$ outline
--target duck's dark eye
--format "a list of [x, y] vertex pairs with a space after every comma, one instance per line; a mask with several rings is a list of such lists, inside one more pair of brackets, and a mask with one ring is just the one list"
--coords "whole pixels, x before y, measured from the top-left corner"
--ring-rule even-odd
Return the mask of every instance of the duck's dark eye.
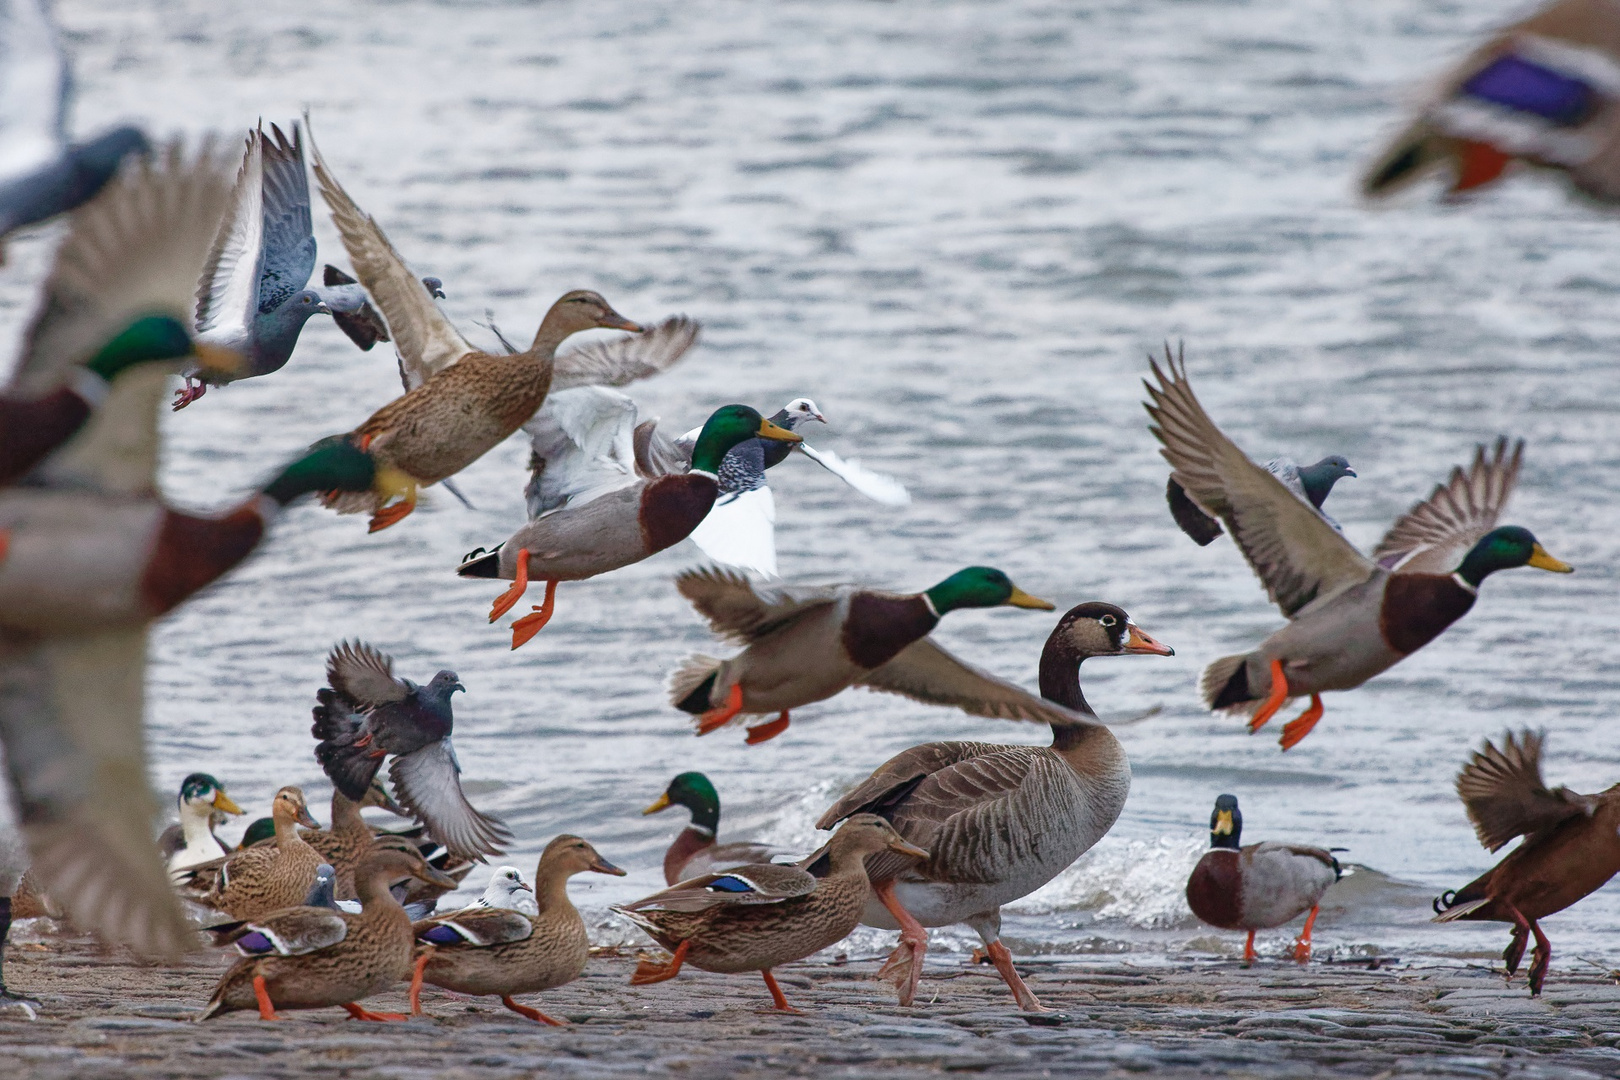
[[1117, 618], [1111, 614], [1105, 614], [1098, 620], [1103, 627], [1111, 628], [1117, 625]]

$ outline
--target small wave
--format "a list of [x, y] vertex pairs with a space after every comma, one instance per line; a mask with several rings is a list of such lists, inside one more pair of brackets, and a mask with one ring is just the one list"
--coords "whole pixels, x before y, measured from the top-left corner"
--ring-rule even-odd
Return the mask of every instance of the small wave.
[[1166, 836], [1150, 841], [1105, 838], [1044, 887], [1007, 907], [1017, 915], [1046, 915], [1068, 911], [1087, 911], [1100, 921], [1118, 920], [1139, 928], [1154, 928], [1184, 925], [1193, 918], [1183, 896], [1187, 878], [1208, 845], [1202, 837]]

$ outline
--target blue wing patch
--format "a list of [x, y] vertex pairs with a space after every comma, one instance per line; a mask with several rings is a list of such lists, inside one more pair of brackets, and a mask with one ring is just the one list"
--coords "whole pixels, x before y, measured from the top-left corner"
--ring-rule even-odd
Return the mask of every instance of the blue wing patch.
[[1539, 116], [1558, 126], [1573, 127], [1587, 119], [1599, 104], [1598, 94], [1586, 82], [1557, 70], [1509, 54], [1499, 58], [1470, 78], [1462, 87], [1462, 93], [1480, 100]]
[[274, 945], [266, 935], [259, 931], [251, 931], [237, 939], [234, 943], [243, 954], [252, 956], [268, 954], [277, 951]]
[[450, 945], [459, 943], [462, 939], [461, 935], [451, 927], [441, 924], [436, 924], [419, 935], [417, 939], [438, 945]]
[[717, 878], [705, 887], [711, 891], [730, 893], [745, 893], [755, 891], [755, 887], [744, 879], [730, 875]]

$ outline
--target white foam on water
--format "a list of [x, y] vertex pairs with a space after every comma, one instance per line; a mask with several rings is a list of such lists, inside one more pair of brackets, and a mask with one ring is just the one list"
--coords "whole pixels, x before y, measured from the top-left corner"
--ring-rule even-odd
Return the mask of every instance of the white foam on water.
[[1028, 896], [1007, 906], [1006, 911], [1021, 915], [1046, 915], [1070, 911], [1089, 911], [1099, 922], [1117, 921], [1136, 928], [1162, 928], [1186, 925], [1193, 917], [1183, 895], [1187, 878], [1207, 847], [1205, 838], [1167, 836], [1148, 841], [1107, 836], [1055, 879]]

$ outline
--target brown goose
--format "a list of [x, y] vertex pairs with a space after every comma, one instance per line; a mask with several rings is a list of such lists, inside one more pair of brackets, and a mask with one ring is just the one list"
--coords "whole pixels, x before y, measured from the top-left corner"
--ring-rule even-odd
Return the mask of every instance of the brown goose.
[[[315, 880], [316, 869], [324, 860], [318, 851], [299, 836], [297, 826], [318, 827], [307, 809], [301, 789], [289, 786], [279, 790], [271, 804], [276, 833], [273, 843], [254, 846], [232, 854], [219, 862], [214, 883], [203, 901], [207, 905], [227, 912], [237, 919], [250, 919], [268, 912], [297, 905], [303, 900]], [[204, 864], [194, 869], [200, 874], [213, 865]]]
[[559, 1027], [566, 1023], [514, 1001], [512, 995], [539, 992], [573, 981], [584, 971], [590, 947], [585, 924], [567, 895], [568, 878], [589, 871], [623, 877], [625, 872], [602, 858], [589, 843], [578, 837], [564, 834], [553, 839], [542, 854], [535, 875], [536, 914], [488, 907], [473, 907], [419, 922], [412, 928], [419, 943], [411, 987], [411, 1014], [421, 1015], [420, 995], [423, 981], [461, 994], [498, 995], [508, 1009], [536, 1021]]
[[[1135, 654], [1174, 655], [1173, 650], [1145, 634], [1115, 605], [1092, 602], [1071, 608], [1048, 637], [1040, 662], [1040, 689], [1054, 737], [1050, 747], [941, 741], [913, 747], [890, 759], [825, 813], [816, 826], [826, 830], [857, 813], [879, 814], [908, 840], [932, 852], [926, 863], [916, 863], [880, 854], [867, 861], [875, 895], [862, 916], [865, 924], [903, 931], [900, 944], [880, 974], [895, 979], [903, 1005], [913, 1001], [927, 943], [926, 928], [966, 923], [981, 936], [989, 956], [1024, 1011], [1044, 1009], [1018, 974], [999, 936], [1001, 907], [1040, 888], [1092, 847], [1114, 825], [1128, 794], [1131, 776], [1128, 758], [1114, 735], [1095, 716], [1081, 692], [1078, 667], [1087, 657]], [[1011, 683], [966, 667], [958, 674], [935, 684], [935, 700], [1034, 697]]]

